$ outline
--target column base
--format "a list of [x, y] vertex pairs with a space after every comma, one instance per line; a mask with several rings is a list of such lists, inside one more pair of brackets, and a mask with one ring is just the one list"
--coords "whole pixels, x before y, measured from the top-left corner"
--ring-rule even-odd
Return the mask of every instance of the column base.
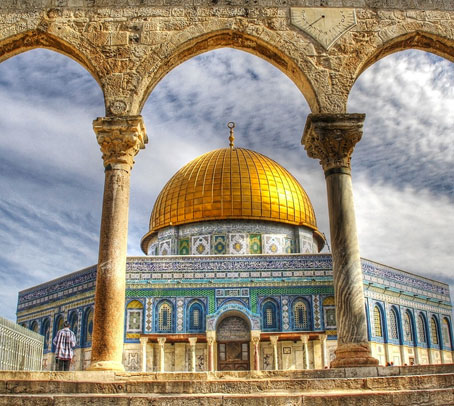
[[371, 356], [370, 346], [368, 342], [363, 343], [356, 343], [346, 344], [338, 346], [335, 352], [336, 358], [331, 362], [330, 367], [332, 368], [355, 367], [369, 367], [378, 366], [379, 362], [377, 359]]
[[116, 371], [122, 372], [126, 371], [122, 363], [115, 361], [98, 361], [90, 364], [90, 366], [86, 369], [89, 371]]

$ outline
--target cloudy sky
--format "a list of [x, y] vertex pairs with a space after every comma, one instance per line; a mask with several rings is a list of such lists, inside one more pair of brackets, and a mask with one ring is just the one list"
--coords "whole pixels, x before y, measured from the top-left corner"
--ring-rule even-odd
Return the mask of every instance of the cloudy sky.
[[[46, 50], [34, 50], [10, 59], [0, 65], [0, 218], [0, 315], [14, 320], [18, 291], [96, 263], [104, 176], [101, 157], [92, 128], [92, 119], [104, 115], [101, 90], [90, 75], [79, 65], [65, 56]], [[366, 258], [447, 282], [454, 292], [454, 191], [454, 142], [454, 65], [443, 59], [418, 51], [407, 51], [386, 57], [363, 73], [355, 85], [349, 101], [349, 112], [367, 113], [364, 136], [355, 151], [353, 159], [353, 179], [361, 255]], [[320, 230], [329, 236], [325, 184], [320, 164], [307, 156], [300, 142], [309, 108], [303, 96], [288, 78], [267, 62], [241, 51], [223, 49], [201, 55], [179, 66], [163, 79], [150, 96], [143, 113], [150, 141], [145, 151], [140, 151], [132, 173], [128, 255], [142, 255], [139, 244], [141, 238], [148, 230], [148, 222], [154, 201], [167, 180], [185, 163], [205, 152], [228, 145], [227, 121], [236, 121], [236, 145], [256, 150], [278, 161], [295, 175], [309, 194], [316, 212]]]

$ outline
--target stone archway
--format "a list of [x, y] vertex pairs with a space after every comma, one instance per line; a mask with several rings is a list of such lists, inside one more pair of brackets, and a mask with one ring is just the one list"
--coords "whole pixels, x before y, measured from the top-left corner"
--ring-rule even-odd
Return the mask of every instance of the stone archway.
[[240, 315], [236, 313], [227, 313], [218, 324], [216, 331], [218, 350], [218, 370], [224, 371], [231, 370], [237, 371], [240, 370], [250, 370], [250, 348], [251, 330], [248, 321]]

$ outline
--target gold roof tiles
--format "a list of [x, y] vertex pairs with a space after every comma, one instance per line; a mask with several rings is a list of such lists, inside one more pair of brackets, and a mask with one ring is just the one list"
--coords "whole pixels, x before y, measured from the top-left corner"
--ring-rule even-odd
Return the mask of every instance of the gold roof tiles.
[[159, 229], [172, 225], [178, 225], [207, 220], [246, 219], [265, 220], [305, 226], [317, 230], [315, 214], [308, 196], [297, 180], [283, 167], [268, 157], [248, 149], [230, 147], [216, 150], [206, 153], [190, 162], [178, 171], [163, 188], [156, 201], [150, 219], [150, 230], [143, 240]]

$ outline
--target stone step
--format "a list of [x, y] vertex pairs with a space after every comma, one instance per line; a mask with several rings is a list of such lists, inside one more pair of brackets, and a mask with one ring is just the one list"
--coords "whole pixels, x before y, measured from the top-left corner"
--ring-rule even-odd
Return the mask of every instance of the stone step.
[[0, 381], [0, 394], [42, 394], [79, 393], [126, 394], [139, 393], [156, 394], [185, 394], [234, 393], [251, 394], [284, 390], [288, 391], [307, 392], [342, 390], [399, 390], [406, 389], [410, 390], [438, 388], [454, 388], [454, 373], [448, 374], [440, 374], [382, 377], [352, 378], [284, 379], [227, 379], [215, 379], [207, 381], [193, 380], [147, 381], [143, 380], [135, 381], [120, 380], [114, 381], [104, 380], [84, 381], [76, 380], [36, 380], [14, 379]]
[[54, 395], [45, 394], [39, 395], [0, 395], [0, 406], [94, 406], [229, 406], [378, 406], [405, 406], [418, 405], [425, 406], [454, 405], [454, 389], [401, 390], [397, 391], [334, 391], [323, 393], [299, 393], [287, 392], [244, 394], [175, 394], [171, 395], [149, 394], [74, 394], [70, 395], [66, 394]]

